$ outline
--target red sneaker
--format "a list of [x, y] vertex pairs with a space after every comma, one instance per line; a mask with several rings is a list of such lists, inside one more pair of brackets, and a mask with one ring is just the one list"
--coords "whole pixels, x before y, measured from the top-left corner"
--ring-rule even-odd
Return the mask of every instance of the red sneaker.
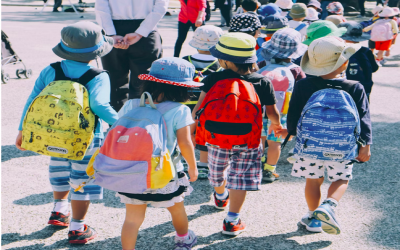
[[68, 239], [70, 244], [85, 244], [89, 241], [97, 237], [97, 234], [95, 230], [85, 224], [84, 226], [84, 230], [82, 231], [79, 230], [69, 231], [68, 235]]
[[219, 200], [216, 196], [216, 192], [215, 191], [213, 195], [214, 199], [214, 206], [218, 209], [222, 210], [226, 208], [228, 206], [229, 202], [229, 193], [227, 197], [227, 198], [223, 200]]
[[70, 221], [69, 219], [70, 213], [69, 213], [66, 215], [62, 214], [64, 213], [56, 212], [52, 212], [50, 217], [48, 223], [49, 224], [56, 226], [60, 226], [65, 227], [69, 226]]
[[235, 226], [232, 222], [228, 222], [224, 219], [223, 225], [223, 229], [222, 233], [228, 235], [235, 235], [235, 236], [240, 234], [241, 233], [246, 230], [246, 226], [244, 222], [240, 221], [242, 220], [240, 218], [238, 222]]

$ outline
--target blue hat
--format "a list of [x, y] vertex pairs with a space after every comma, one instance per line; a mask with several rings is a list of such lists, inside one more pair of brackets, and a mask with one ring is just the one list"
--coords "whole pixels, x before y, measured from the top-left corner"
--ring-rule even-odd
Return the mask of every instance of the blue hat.
[[271, 15], [273, 16], [268, 16], [264, 18], [262, 23], [263, 27], [261, 28], [261, 32], [265, 34], [272, 34], [278, 30], [289, 26], [288, 21], [288, 19], [279, 15]]
[[295, 59], [301, 56], [306, 52], [308, 47], [302, 43], [302, 37], [300, 33], [294, 29], [290, 28], [281, 29], [274, 33], [270, 40], [262, 44], [262, 48], [261, 55], [267, 60], [278, 58], [278, 59], [282, 59], [291, 58]]
[[258, 10], [258, 13], [263, 16], [268, 16], [278, 14], [280, 14], [282, 11], [277, 5], [273, 3], [270, 3], [266, 5], [262, 5]]
[[204, 85], [203, 83], [195, 82], [194, 83], [193, 79], [195, 72], [195, 68], [192, 64], [187, 61], [183, 59], [172, 57], [167, 57], [156, 60], [152, 64], [149, 74], [142, 74], [137, 77], [142, 80], [146, 80], [179, 86], [186, 87], [199, 87]]

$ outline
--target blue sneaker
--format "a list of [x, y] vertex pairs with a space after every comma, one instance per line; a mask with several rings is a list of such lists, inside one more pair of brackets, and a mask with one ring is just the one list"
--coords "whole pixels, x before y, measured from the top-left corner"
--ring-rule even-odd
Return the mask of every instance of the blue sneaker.
[[309, 218], [309, 214], [307, 213], [305, 216], [304, 215], [300, 221], [301, 224], [305, 226], [307, 230], [311, 232], [320, 233], [323, 231], [321, 227], [321, 221], [318, 220], [313, 218]]
[[321, 205], [314, 211], [313, 216], [316, 219], [321, 221], [322, 223], [322, 230], [327, 233], [330, 234], [336, 235], [340, 234], [341, 230], [340, 231], [340, 226], [337, 220], [333, 209], [331, 205], [327, 203], [324, 203]]

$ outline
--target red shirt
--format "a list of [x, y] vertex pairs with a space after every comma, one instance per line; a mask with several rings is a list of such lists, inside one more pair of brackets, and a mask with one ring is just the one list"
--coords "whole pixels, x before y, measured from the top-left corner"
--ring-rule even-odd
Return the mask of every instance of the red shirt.
[[204, 12], [202, 19], [204, 22], [206, 14], [205, 12], [206, 6], [206, 0], [180, 0], [181, 6], [181, 10], [178, 17], [178, 21], [183, 23], [187, 23], [189, 21], [194, 24], [196, 22], [198, 15], [199, 10]]

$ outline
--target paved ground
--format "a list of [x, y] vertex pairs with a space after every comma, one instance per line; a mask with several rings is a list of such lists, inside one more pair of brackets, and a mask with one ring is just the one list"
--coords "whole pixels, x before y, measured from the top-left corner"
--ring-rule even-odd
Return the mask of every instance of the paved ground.
[[[368, 249], [400, 249], [400, 194], [400, 169], [398, 165], [400, 142], [400, 79], [400, 46], [395, 46], [392, 59], [374, 75], [375, 84], [371, 99], [371, 108], [374, 138], [371, 162], [356, 167], [353, 180], [337, 211], [343, 228], [343, 233], [338, 236], [323, 234], [310, 234], [297, 225], [297, 221], [306, 211], [306, 205], [303, 197], [304, 181], [290, 176], [291, 166], [284, 160], [280, 160], [278, 170], [283, 179], [271, 184], [264, 184], [261, 191], [248, 194], [241, 217], [248, 223], [248, 231], [235, 238], [227, 238], [220, 233], [225, 212], [216, 211], [212, 206], [211, 199], [212, 190], [206, 181], [198, 181], [193, 184], [195, 191], [186, 201], [191, 228], [200, 237], [196, 249]], [[46, 13], [39, 15], [34, 7], [2, 7], [2, 28], [10, 37], [13, 47], [29, 68], [33, 69], [33, 78], [20, 80], [14, 77], [15, 68], [4, 68], [14, 78], [7, 84], [2, 86], [2, 144], [1, 148], [2, 158], [2, 194], [1, 198], [2, 208], [1, 224], [2, 234], [2, 249], [120, 249], [120, 231], [124, 217], [124, 208], [112, 192], [106, 190], [104, 201], [92, 204], [86, 221], [98, 231], [99, 237], [88, 245], [81, 247], [72, 247], [66, 242], [67, 229], [58, 230], [46, 225], [52, 206], [52, 195], [48, 180], [47, 166], [49, 158], [28, 152], [20, 152], [13, 146], [21, 113], [26, 100], [40, 71], [50, 63], [59, 60], [50, 50], [60, 39], [58, 34], [63, 26], [82, 19], [71, 13]], [[137, 249], [172, 249], [174, 230], [169, 220], [169, 215], [166, 210], [149, 208], [146, 219], [140, 231]], [[177, 33], [177, 15], [165, 17], [160, 24], [160, 30], [164, 42], [165, 56], [171, 56]], [[182, 55], [193, 53], [193, 49], [185, 44]], [[94, 20], [94, 12], [85, 13], [85, 20]], [[211, 24], [219, 23], [219, 14], [214, 14]], [[323, 186], [324, 195], [328, 186], [327, 181]]]

